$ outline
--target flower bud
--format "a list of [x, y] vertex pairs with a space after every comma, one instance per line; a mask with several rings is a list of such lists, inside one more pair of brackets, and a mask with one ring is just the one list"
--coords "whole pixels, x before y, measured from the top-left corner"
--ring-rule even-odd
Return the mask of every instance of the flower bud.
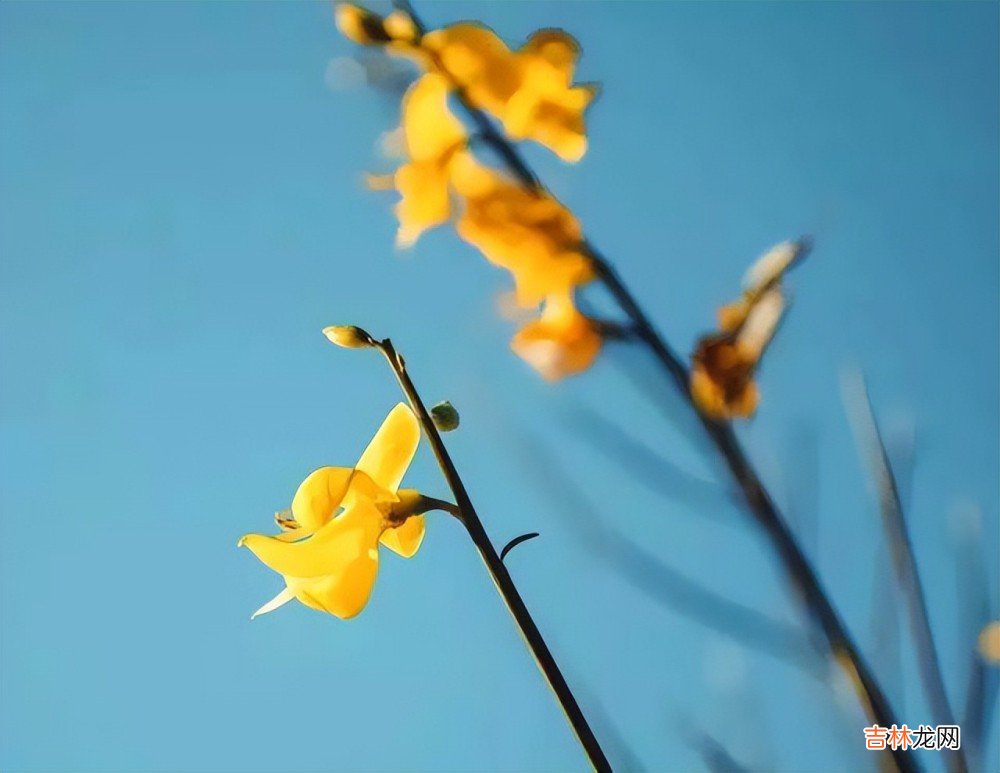
[[409, 15], [402, 11], [396, 10], [385, 17], [383, 27], [386, 32], [393, 40], [410, 43], [416, 40], [419, 35], [419, 32], [415, 23]]
[[457, 429], [460, 423], [460, 418], [459, 414], [452, 404], [448, 401], [443, 401], [432, 407], [430, 413], [433, 421], [438, 430], [442, 432], [449, 432]]
[[379, 45], [389, 42], [391, 38], [384, 25], [383, 17], [359, 6], [348, 3], [339, 3], [335, 9], [335, 19], [337, 27], [345, 37], [354, 42], [363, 45]]
[[331, 343], [346, 348], [352, 349], [370, 347], [375, 345], [375, 341], [367, 332], [360, 328], [352, 325], [343, 325], [341, 326], [329, 326], [323, 329], [323, 333]]

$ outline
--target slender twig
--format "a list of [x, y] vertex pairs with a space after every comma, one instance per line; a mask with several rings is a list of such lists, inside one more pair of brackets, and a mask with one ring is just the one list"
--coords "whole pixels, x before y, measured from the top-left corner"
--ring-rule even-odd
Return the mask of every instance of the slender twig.
[[511, 576], [488, 536], [437, 429], [409, 375], [404, 361], [389, 339], [374, 342], [388, 362], [423, 428], [441, 470], [451, 490], [465, 526], [468, 532], [546, 680], [555, 694], [592, 765], [598, 771], [610, 771], [611, 767], [580, 707], [527, 608]]
[[[898, 486], [872, 406], [863, 377], [859, 374], [844, 377], [844, 403], [854, 429], [860, 453], [869, 466], [876, 488], [883, 525], [897, 581], [906, 603], [912, 636], [914, 640], [922, 682], [936, 722], [940, 725], [955, 725], [954, 717], [947, 694], [930, 621], [926, 598], [904, 513]], [[949, 768], [959, 773], [968, 769], [962, 750], [956, 750], [948, 754]]]
[[[833, 657], [847, 672], [869, 717], [879, 725], [888, 726], [895, 724], [895, 713], [870, 668], [822, 586], [816, 572], [747, 457], [728, 422], [718, 422], [698, 411], [690, 396], [688, 370], [653, 324], [610, 262], [587, 240], [581, 246], [592, 262], [597, 280], [609, 291], [679, 391], [691, 405], [741, 491], [748, 508], [771, 542], [787, 574], [799, 592], [808, 610], [826, 637]], [[472, 103], [459, 83], [442, 67], [438, 67], [451, 79], [458, 102], [476, 126], [479, 136], [499, 154], [511, 172], [529, 191], [543, 196], [545, 190], [539, 179], [514, 146], [495, 127], [489, 117]], [[889, 751], [900, 771], [917, 770], [919, 766], [908, 751], [898, 748]], [[395, 5], [410, 15], [421, 34], [426, 29], [408, 0], [395, 0]]]

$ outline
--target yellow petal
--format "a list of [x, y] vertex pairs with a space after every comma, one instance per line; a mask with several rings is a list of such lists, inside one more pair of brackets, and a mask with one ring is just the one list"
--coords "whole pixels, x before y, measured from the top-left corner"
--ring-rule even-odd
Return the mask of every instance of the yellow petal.
[[418, 446], [420, 438], [420, 425], [412, 411], [405, 403], [399, 403], [390, 412], [357, 463], [356, 469], [368, 475], [379, 486], [391, 492], [397, 490]]
[[425, 515], [417, 515], [410, 517], [398, 527], [386, 529], [380, 539], [382, 544], [396, 553], [406, 558], [412, 557], [420, 547], [425, 534]]
[[402, 125], [409, 157], [414, 161], [439, 161], [465, 143], [467, 136], [463, 125], [449, 110], [447, 101], [449, 92], [448, 83], [444, 76], [434, 73], [423, 75], [410, 87], [404, 97], [402, 107]]
[[309, 579], [286, 577], [288, 586], [298, 600], [310, 608], [330, 614], [342, 619], [347, 619], [355, 616], [363, 610], [371, 595], [377, 576], [379, 559], [377, 548], [372, 548], [340, 568], [336, 573], [322, 577]]
[[543, 29], [533, 33], [521, 50], [522, 53], [533, 55], [545, 61], [563, 75], [567, 84], [571, 82], [576, 61], [580, 53], [580, 46], [574, 37], [561, 29]]
[[411, 162], [398, 167], [394, 177], [394, 185], [402, 197], [394, 208], [399, 224], [396, 242], [397, 246], [405, 248], [413, 245], [424, 231], [447, 221], [451, 214], [448, 166], [437, 161]]
[[309, 474], [299, 487], [294, 496], [291, 509], [295, 521], [306, 531], [315, 531], [330, 520], [345, 497], [354, 472], [353, 468], [322, 467]]
[[384, 525], [383, 516], [375, 506], [366, 500], [360, 499], [356, 504], [309, 536], [299, 541], [289, 542], [279, 538], [256, 534], [245, 535], [239, 542], [240, 546], [246, 546], [269, 568], [287, 577], [312, 578], [335, 574], [376, 548]]
[[559, 294], [548, 298], [541, 319], [523, 326], [511, 341], [511, 349], [543, 376], [546, 380], [553, 381], [585, 371], [592, 365], [602, 347], [603, 339], [590, 321], [576, 309], [569, 294]]
[[728, 412], [722, 388], [714, 381], [700, 365], [696, 364], [692, 370], [690, 380], [690, 389], [693, 400], [701, 412], [711, 417], [721, 419], [727, 416]]
[[519, 59], [493, 31], [481, 25], [470, 23], [459, 23], [449, 27], [428, 33], [422, 40], [423, 46], [437, 54], [436, 62], [464, 91], [467, 98], [475, 105], [499, 117], [507, 101], [520, 85], [522, 74]]

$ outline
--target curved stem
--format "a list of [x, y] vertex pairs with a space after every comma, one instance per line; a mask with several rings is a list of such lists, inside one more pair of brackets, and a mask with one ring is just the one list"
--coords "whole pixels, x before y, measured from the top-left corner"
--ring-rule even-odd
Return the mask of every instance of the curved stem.
[[423, 428], [442, 472], [452, 492], [463, 522], [468, 532], [546, 680], [556, 696], [591, 763], [597, 771], [610, 771], [611, 767], [592, 730], [525, 604], [510, 574], [489, 538], [439, 433], [407, 371], [404, 361], [388, 338], [374, 344], [385, 357]]

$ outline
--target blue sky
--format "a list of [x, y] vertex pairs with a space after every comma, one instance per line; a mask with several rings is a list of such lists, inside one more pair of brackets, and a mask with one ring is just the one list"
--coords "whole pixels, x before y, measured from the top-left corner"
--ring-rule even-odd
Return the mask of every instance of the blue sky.
[[[330, 89], [329, 63], [354, 55], [323, 3], [10, 3], [0, 4], [0, 444], [0, 768], [11, 771], [312, 771], [324, 769], [584, 770], [585, 763], [473, 550], [456, 524], [436, 518], [416, 559], [385, 558], [370, 608], [347, 623], [293, 605], [250, 624], [249, 613], [278, 590], [281, 581], [234, 544], [245, 531], [263, 531], [314, 466], [352, 463], [398, 395], [385, 365], [369, 353], [334, 350], [319, 333], [324, 325], [349, 321], [396, 340], [427, 400], [451, 399], [464, 419], [448, 443], [489, 530], [499, 544], [527, 530], [543, 534], [510, 555], [509, 567], [613, 760], [626, 769], [689, 769], [701, 764], [692, 740], [705, 731], [752, 767], [816, 770], [875, 765], [861, 747], [863, 719], [850, 698], [745, 643], [687, 582], [794, 626], [801, 621], [766, 545], [748, 522], [683, 406], [642, 353], [612, 346], [591, 373], [554, 387], [541, 382], [506, 349], [512, 326], [495, 312], [508, 280], [443, 228], [403, 255], [394, 251], [390, 198], [362, 189], [362, 173], [387, 168], [374, 145], [398, 120], [396, 97], [370, 88]], [[814, 233], [817, 250], [792, 278], [795, 305], [763, 368], [761, 415], [738, 430], [909, 725], [930, 721], [908, 644], [885, 647], [885, 600], [891, 597], [877, 514], [841, 405], [838, 380], [845, 365], [863, 367], [889, 439], [915, 437], [908, 510], [953, 705], [964, 706], [972, 631], [960, 557], [980, 550], [995, 605], [998, 549], [998, 12], [996, 3], [845, 4], [454, 3], [422, 4], [431, 25], [479, 17], [515, 44], [539, 27], [564, 26], [584, 44], [579, 78], [604, 86], [589, 116], [591, 151], [573, 167], [532, 146], [527, 156], [617, 266], [677, 349], [688, 351], [755, 255], [784, 238]], [[439, 496], [447, 492], [424, 447], [407, 482]], [[996, 726], [986, 759], [998, 762]]]

